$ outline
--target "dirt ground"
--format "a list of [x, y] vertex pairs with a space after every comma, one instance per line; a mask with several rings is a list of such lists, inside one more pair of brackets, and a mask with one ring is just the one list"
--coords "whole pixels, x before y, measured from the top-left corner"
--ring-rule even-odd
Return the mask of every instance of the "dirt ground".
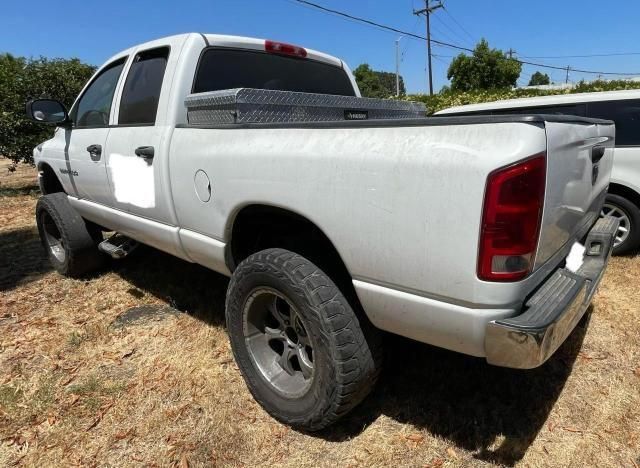
[[389, 339], [386, 369], [374, 393], [338, 426], [312, 436], [297, 432], [274, 421], [253, 401], [233, 361], [224, 326], [224, 301], [226, 278], [145, 247], [87, 280], [68, 280], [52, 271], [44, 256], [34, 224], [34, 210], [38, 194], [33, 167], [23, 166], [9, 174], [7, 160], [0, 160], [0, 466], [210, 466], [417, 466], [440, 467], [478, 465], [639, 467], [640, 448], [640, 258], [615, 258], [611, 263], [590, 312], [548, 364], [529, 372], [490, 367], [483, 361], [397, 338]]

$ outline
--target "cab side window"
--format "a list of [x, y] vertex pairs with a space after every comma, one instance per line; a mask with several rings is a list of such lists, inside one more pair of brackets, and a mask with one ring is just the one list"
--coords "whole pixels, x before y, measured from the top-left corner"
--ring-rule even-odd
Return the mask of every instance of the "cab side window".
[[128, 74], [122, 93], [119, 112], [118, 125], [155, 125], [158, 104], [169, 53], [169, 47], [163, 47], [138, 53], [134, 59]]
[[126, 57], [118, 60], [106, 66], [88, 87], [80, 98], [70, 115], [75, 127], [80, 128], [86, 128], [105, 127], [109, 125], [109, 117], [116, 86], [125, 63]]

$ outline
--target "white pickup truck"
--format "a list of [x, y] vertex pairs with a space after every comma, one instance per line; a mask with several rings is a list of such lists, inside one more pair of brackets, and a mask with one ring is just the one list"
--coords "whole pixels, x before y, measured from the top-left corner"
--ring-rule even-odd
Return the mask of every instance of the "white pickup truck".
[[[334, 422], [366, 397], [380, 372], [381, 330], [484, 359], [493, 365], [530, 369], [544, 363], [568, 336], [586, 310], [608, 262], [617, 226], [615, 218], [598, 218], [609, 183], [615, 130], [611, 121], [555, 115], [533, 115], [438, 118], [374, 118], [385, 102], [362, 99], [347, 65], [334, 57], [293, 45], [255, 39], [194, 33], [159, 39], [118, 53], [96, 72], [69, 112], [56, 100], [42, 99], [27, 102], [27, 113], [33, 120], [57, 124], [54, 136], [34, 149], [42, 194], [35, 213], [41, 237], [53, 265], [63, 275], [80, 276], [100, 266], [107, 253], [123, 257], [137, 241], [230, 276], [225, 316], [234, 356], [252, 394], [276, 419], [306, 430], [318, 430]], [[255, 97], [262, 92], [274, 99], [266, 105], [240, 103], [243, 90]], [[119, 233], [105, 240], [104, 232]]]

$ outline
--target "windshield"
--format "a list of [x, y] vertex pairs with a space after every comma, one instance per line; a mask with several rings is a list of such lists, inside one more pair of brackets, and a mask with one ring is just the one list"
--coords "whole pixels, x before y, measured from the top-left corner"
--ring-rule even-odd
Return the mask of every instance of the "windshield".
[[279, 55], [263, 52], [247, 50], [212, 48], [205, 51], [200, 60], [193, 88], [194, 93], [237, 88], [250, 88], [280, 90], [349, 96], [355, 96], [355, 92], [347, 74], [342, 68], [313, 60]]

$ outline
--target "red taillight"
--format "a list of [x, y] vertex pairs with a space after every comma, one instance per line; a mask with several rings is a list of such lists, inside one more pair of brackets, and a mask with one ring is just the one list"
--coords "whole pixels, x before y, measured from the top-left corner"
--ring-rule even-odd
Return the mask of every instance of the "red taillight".
[[265, 43], [265, 50], [268, 52], [299, 57], [303, 58], [307, 57], [307, 52], [304, 48], [297, 46], [285, 43], [277, 42], [266, 40]]
[[546, 171], [546, 155], [541, 153], [526, 160], [498, 170], [490, 174], [487, 180], [480, 236], [478, 267], [478, 277], [483, 280], [494, 281], [516, 281], [525, 277], [532, 269], [539, 236], [545, 189]]

